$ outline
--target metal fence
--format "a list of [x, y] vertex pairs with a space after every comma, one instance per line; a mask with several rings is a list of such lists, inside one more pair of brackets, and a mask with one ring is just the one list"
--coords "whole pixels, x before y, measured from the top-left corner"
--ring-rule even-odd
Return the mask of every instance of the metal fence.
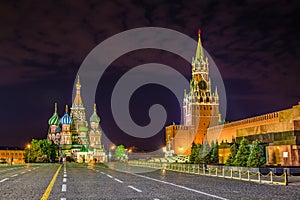
[[277, 175], [272, 171], [266, 174], [262, 174], [261, 172], [255, 172], [248, 170], [245, 171], [241, 170], [236, 171], [232, 169], [226, 170], [225, 168], [215, 167], [206, 167], [198, 165], [192, 164], [167, 163], [160, 163], [141, 161], [129, 161], [128, 165], [129, 164], [133, 166], [139, 166], [153, 168], [158, 169], [185, 173], [201, 175], [216, 177], [220, 177], [224, 178], [241, 180], [246, 181], [271, 184], [286, 185], [288, 184], [288, 176], [286, 171], [281, 175]]

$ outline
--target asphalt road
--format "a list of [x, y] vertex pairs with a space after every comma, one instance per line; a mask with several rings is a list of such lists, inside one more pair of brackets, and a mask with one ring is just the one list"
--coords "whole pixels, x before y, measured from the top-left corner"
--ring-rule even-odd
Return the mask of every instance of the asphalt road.
[[[149, 199], [153, 200], [174, 199], [300, 199], [300, 190], [299, 186], [284, 186], [261, 184], [243, 181], [179, 173], [159, 170], [149, 171], [146, 168], [136, 167], [115, 163], [110, 165], [113, 170], [106, 166], [100, 165], [91, 166], [73, 163], [68, 163], [61, 168], [51, 189], [49, 199], [62, 200], [66, 199], [70, 200], [81, 199]], [[53, 177], [59, 168], [59, 164], [42, 164], [40, 165], [0, 167], [0, 199], [41, 199]]]

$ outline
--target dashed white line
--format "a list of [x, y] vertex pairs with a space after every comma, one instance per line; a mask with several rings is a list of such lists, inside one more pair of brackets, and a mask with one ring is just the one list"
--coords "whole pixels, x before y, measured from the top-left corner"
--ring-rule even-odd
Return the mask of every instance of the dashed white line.
[[143, 192], [141, 190], [130, 185], [128, 187], [138, 192]]
[[120, 183], [122, 183], [124, 182], [116, 178], [113, 179]]
[[64, 183], [67, 182], [67, 178], [63, 178], [63, 181]]
[[10, 177], [15, 177], [19, 175], [17, 174], [15, 174]]
[[66, 192], [67, 188], [67, 186], [68, 185], [64, 184], [62, 186], [62, 192]]
[[102, 174], [106, 174], [104, 172], [100, 172]]
[[0, 181], [1, 182], [3, 182], [9, 179], [10, 178], [5, 178], [1, 180]]
[[109, 178], [113, 178], [111, 175], [107, 174], [107, 175]]
[[228, 199], [215, 195], [204, 192], [194, 189], [179, 185], [173, 183], [160, 180], [145, 176], [137, 174], [135, 174], [129, 173], [135, 176], [141, 177], [146, 179], [151, 180], [162, 183], [169, 185], [170, 185], [180, 188], [190, 191], [204, 195], [215, 198], [224, 200], [228, 200]]
[[62, 198], [59, 200], [66, 200], [66, 198]]
[[67, 177], [66, 173], [65, 175], [64, 173], [64, 177]]
[[153, 199], [155, 200], [159, 200], [161, 199], [155, 198]]

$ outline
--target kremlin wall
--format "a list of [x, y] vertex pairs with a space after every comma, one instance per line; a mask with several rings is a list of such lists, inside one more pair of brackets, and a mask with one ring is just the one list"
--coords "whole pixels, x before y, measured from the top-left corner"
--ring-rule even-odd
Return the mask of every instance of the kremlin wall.
[[[226, 143], [231, 143], [235, 141], [239, 144], [243, 137], [247, 138], [250, 142], [258, 140], [265, 146], [266, 160], [268, 165], [295, 166], [300, 166], [300, 103], [291, 108], [284, 110], [242, 120], [229, 123], [222, 125], [212, 127], [207, 129], [207, 142], [215, 141], [218, 137], [218, 141], [221, 145], [219, 151], [219, 163], [224, 164], [230, 152], [228, 146], [226, 149]], [[225, 148], [221, 149], [223, 145]]]

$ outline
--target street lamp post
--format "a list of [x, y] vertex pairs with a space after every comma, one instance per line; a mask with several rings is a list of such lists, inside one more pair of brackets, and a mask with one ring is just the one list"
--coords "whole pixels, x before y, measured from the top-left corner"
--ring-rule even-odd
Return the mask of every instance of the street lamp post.
[[115, 145], [112, 145], [109, 149], [109, 156], [108, 154], [109, 158], [109, 162], [111, 162], [112, 153], [112, 149], [113, 151], [115, 149]]
[[28, 157], [28, 163], [30, 163], [30, 151], [31, 145], [29, 143], [27, 146], [29, 150]]

